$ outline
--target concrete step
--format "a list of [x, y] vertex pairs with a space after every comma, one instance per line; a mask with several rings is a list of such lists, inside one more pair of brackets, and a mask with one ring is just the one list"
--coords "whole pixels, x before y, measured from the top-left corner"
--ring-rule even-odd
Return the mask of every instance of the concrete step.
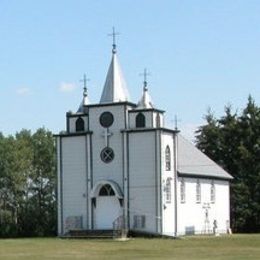
[[73, 238], [113, 238], [113, 230], [109, 230], [111, 229], [107, 230], [70, 230], [69, 235], [68, 237]]

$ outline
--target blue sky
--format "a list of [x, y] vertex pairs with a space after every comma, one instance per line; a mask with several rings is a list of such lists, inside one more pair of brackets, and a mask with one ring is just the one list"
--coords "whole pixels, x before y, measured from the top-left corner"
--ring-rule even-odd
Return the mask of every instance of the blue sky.
[[107, 36], [114, 25], [120, 33], [117, 42], [119, 59], [127, 82], [132, 101], [137, 102], [140, 97], [142, 89], [142, 79], [139, 75], [146, 66], [152, 75], [148, 78], [149, 91], [157, 108], [167, 110], [166, 121], [168, 126], [173, 126], [174, 115], [177, 114], [180, 120], [179, 127], [188, 138], [192, 138], [192, 132], [196, 126], [203, 124], [203, 117], [210, 106], [217, 116], [223, 115], [224, 106], [230, 104], [235, 108], [241, 109], [245, 106], [249, 93], [259, 105], [260, 97], [260, 0], [220, 0], [216, 1], [200, 0], [82, 0], [46, 0], [42, 1], [28, 0], [0, 0], [0, 129], [5, 135], [12, 134], [24, 128], [34, 130], [43, 126], [56, 133], [65, 128], [65, 113], [70, 110], [76, 110], [82, 99], [82, 86], [79, 80], [85, 72], [90, 80], [89, 85], [89, 97], [93, 104], [99, 101], [111, 57], [111, 38]]

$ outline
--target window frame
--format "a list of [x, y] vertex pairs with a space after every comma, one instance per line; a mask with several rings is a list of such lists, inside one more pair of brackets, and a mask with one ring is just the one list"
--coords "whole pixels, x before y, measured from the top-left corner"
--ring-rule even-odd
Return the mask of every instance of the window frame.
[[201, 183], [199, 179], [197, 179], [196, 186], [196, 203], [201, 203]]
[[141, 112], [140, 112], [136, 115], [135, 120], [135, 124], [136, 128], [142, 128], [146, 127], [146, 119], [145, 115]]
[[114, 122], [114, 118], [113, 114], [109, 111], [105, 111], [100, 115], [99, 119], [100, 125], [105, 128], [107, 128], [111, 126]]
[[172, 178], [170, 177], [169, 176], [166, 180], [165, 189], [165, 202], [167, 203], [171, 203], [172, 193], [172, 187], [171, 182]]
[[214, 204], [216, 200], [216, 191], [214, 179], [211, 183], [210, 192], [210, 200], [212, 204]]
[[101, 160], [105, 163], [107, 164], [113, 161], [115, 157], [115, 154], [112, 148], [110, 147], [106, 147], [101, 151], [100, 156]]
[[103, 196], [101, 197], [106, 196], [115, 196], [115, 193], [111, 185], [110, 184], [107, 184], [103, 185], [100, 189], [98, 194], [100, 194], [97, 196]]
[[133, 228], [138, 229], [142, 229], [146, 227], [146, 216], [144, 215], [134, 215], [133, 218]]
[[159, 113], [157, 113], [156, 116], [156, 127], [159, 128], [161, 127], [161, 117]]
[[167, 171], [171, 171], [171, 151], [169, 145], [167, 145], [165, 149], [165, 170]]
[[186, 187], [184, 178], [182, 178], [180, 184], [180, 197], [181, 203], [185, 203], [186, 201]]
[[76, 120], [75, 125], [75, 131], [77, 132], [81, 132], [85, 131], [85, 122], [83, 118], [82, 117], [78, 117]]

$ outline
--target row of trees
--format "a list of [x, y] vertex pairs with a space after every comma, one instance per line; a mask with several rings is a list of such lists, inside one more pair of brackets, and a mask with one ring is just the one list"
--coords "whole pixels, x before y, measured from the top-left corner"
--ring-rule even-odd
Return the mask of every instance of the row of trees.
[[14, 136], [4, 137], [0, 132], [0, 236], [4, 237], [11, 236], [47, 236], [55, 234], [56, 230], [56, 213], [55, 190], [56, 186], [55, 159], [55, 147], [52, 133], [40, 127], [34, 134], [27, 130], [23, 130]]
[[260, 108], [255, 103], [251, 96], [246, 106], [239, 114], [237, 111], [233, 112], [230, 106], [226, 107], [224, 116], [217, 119], [210, 110], [206, 116], [206, 124], [200, 127], [197, 132], [196, 141], [198, 147], [212, 159], [220, 165], [235, 178], [231, 183], [231, 222], [234, 231], [241, 232], [260, 232]]

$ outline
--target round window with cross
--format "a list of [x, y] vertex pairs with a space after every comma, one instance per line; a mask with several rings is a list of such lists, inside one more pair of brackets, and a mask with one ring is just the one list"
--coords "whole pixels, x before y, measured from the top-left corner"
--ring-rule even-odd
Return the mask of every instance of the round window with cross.
[[114, 151], [109, 147], [104, 148], [101, 152], [100, 157], [101, 155], [101, 160], [106, 163], [107, 163], [111, 162], [114, 158]]

